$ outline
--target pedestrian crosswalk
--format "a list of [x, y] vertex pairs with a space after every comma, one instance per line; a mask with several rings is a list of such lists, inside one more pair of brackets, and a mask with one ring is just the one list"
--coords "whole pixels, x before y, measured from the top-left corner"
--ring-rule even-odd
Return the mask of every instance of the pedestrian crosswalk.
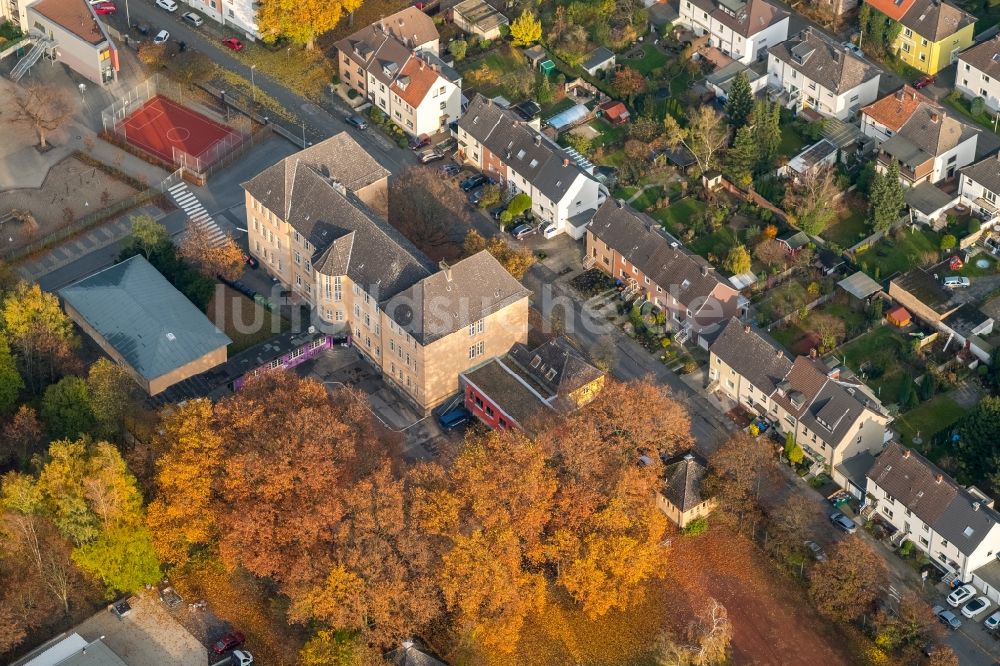
[[208, 213], [201, 202], [189, 189], [186, 183], [182, 181], [175, 184], [168, 189], [170, 196], [185, 213], [189, 220], [204, 232], [208, 242], [214, 246], [221, 245], [225, 239], [225, 235], [215, 221]]

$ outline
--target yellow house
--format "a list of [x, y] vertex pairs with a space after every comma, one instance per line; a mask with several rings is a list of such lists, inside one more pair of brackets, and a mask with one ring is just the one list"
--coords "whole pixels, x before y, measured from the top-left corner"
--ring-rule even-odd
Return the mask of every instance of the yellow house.
[[959, 53], [973, 44], [975, 17], [953, 5], [939, 0], [904, 0], [898, 3], [894, 0], [866, 0], [871, 7], [901, 24], [902, 28], [892, 48], [903, 62], [921, 71], [932, 75], [956, 61]]

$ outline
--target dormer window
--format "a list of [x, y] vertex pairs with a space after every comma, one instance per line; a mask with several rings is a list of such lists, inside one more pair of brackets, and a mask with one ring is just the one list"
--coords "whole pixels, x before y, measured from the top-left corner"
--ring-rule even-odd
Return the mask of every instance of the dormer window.
[[557, 371], [553, 368], [554, 369], [549, 369], [545, 376], [548, 381], [552, 381], [555, 377], [557, 373]]
[[535, 355], [532, 360], [530, 364], [531, 369], [532, 368], [536, 368], [540, 365], [541, 359], [539, 355]]

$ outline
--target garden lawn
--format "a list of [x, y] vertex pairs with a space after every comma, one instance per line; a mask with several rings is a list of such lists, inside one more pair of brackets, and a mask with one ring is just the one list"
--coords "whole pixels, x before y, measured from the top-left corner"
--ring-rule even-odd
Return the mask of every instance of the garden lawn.
[[596, 119], [591, 124], [592, 128], [600, 132], [600, 136], [595, 138], [592, 143], [593, 148], [618, 145], [623, 142], [628, 133], [628, 125], [626, 124], [615, 126], [608, 122], [602, 119]]
[[849, 248], [864, 238], [868, 233], [867, 216], [867, 211], [852, 206], [847, 209], [840, 220], [823, 231], [820, 236], [824, 239], [838, 245], [843, 248]]
[[913, 366], [909, 361], [910, 351], [910, 339], [897, 330], [887, 325], [883, 325], [842, 347], [836, 352], [836, 357], [842, 360], [875, 391], [884, 404], [893, 404], [898, 401], [899, 389], [904, 375], [908, 374], [915, 378], [923, 373], [921, 369]]
[[672, 233], [677, 233], [688, 225], [691, 218], [701, 215], [706, 208], [706, 204], [692, 196], [689, 196], [674, 202], [667, 207], [654, 212], [652, 216], [659, 221]]
[[737, 244], [738, 240], [734, 231], [728, 227], [724, 226], [717, 231], [703, 235], [697, 238], [688, 245], [689, 249], [693, 252], [711, 261], [713, 256], [716, 260], [724, 259], [730, 249]]
[[770, 335], [787, 350], [795, 355], [800, 355], [807, 354], [813, 345], [811, 337], [797, 323], [789, 322], [770, 331]]
[[894, 425], [900, 433], [903, 444], [910, 445], [913, 437], [919, 434], [925, 444], [930, 441], [933, 436], [954, 424], [966, 414], [966, 410], [946, 394], [941, 394], [896, 417]]
[[[230, 357], [265, 341], [280, 332], [288, 330], [289, 322], [275, 313], [269, 311], [245, 296], [225, 285], [221, 290], [216, 289], [208, 305], [207, 312], [209, 317], [232, 341], [227, 350]], [[225, 303], [220, 309], [216, 301], [220, 292], [224, 294]], [[240, 328], [253, 328], [251, 332], [240, 331]], [[238, 327], [236, 322], [244, 322], [243, 326]], [[262, 322], [257, 326], [250, 325], [256, 322]]]
[[653, 186], [649, 186], [633, 201], [629, 204], [635, 209], [640, 211], [644, 211], [655, 204], [658, 199], [662, 198], [664, 191], [662, 187]]
[[[958, 275], [972, 278], [993, 275], [1000, 271], [1000, 264], [988, 254], [980, 252], [976, 255], [957, 272]], [[981, 260], [988, 261], [988, 266], [984, 268], [977, 267], [976, 262]]]
[[620, 65], [633, 68], [647, 76], [655, 69], [663, 67], [667, 61], [667, 55], [651, 44], [645, 44], [642, 48], [644, 57], [636, 59], [626, 59], [619, 61]]
[[868, 250], [857, 254], [857, 261], [866, 272], [877, 280], [886, 278], [918, 266], [928, 265], [938, 259], [939, 235], [929, 230], [921, 227], [912, 231], [905, 231], [897, 238], [881, 239]]
[[781, 140], [778, 150], [778, 154], [792, 157], [796, 155], [801, 151], [805, 144], [804, 140], [794, 128], [792, 124], [788, 123], [781, 127]]

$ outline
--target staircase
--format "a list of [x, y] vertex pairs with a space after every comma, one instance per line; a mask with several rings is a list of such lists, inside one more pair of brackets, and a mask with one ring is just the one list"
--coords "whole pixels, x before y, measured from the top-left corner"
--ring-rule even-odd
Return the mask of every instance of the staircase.
[[207, 212], [201, 202], [188, 188], [187, 184], [183, 180], [169, 187], [167, 191], [171, 197], [184, 212], [194, 225], [204, 231], [209, 243], [214, 246], [220, 246], [225, 240], [225, 235], [214, 220]]
[[31, 31], [30, 34], [34, 44], [30, 51], [16, 63], [10, 74], [10, 79], [15, 82], [19, 81], [27, 72], [42, 56], [47, 51], [56, 46], [54, 41], [35, 31]]

